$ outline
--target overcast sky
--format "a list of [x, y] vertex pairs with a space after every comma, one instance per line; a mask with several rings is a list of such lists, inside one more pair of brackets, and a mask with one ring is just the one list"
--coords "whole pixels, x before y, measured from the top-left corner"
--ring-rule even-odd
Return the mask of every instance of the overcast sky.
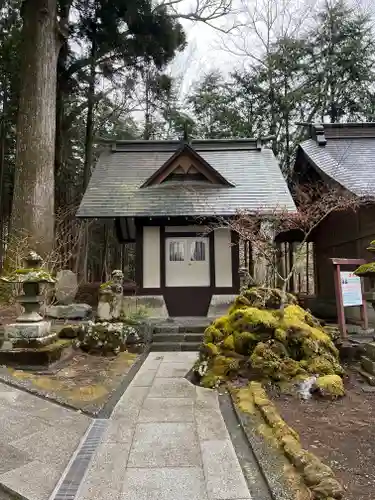
[[[242, 67], [248, 63], [250, 58], [243, 53], [243, 44], [247, 52], [260, 53], [262, 49], [257, 36], [251, 26], [254, 13], [258, 11], [257, 28], [264, 33], [265, 22], [261, 19], [268, 6], [275, 19], [273, 34], [275, 38], [281, 32], [295, 33], [305, 30], [312, 21], [314, 14], [318, 11], [321, 4], [328, 0], [234, 0], [237, 14], [219, 22], [222, 27], [229, 27], [239, 20], [246, 25], [240, 29], [241, 39], [234, 33], [226, 35], [202, 23], [182, 22], [187, 34], [188, 45], [184, 52], [178, 55], [171, 66], [173, 76], [183, 76], [183, 85], [181, 89], [181, 98], [194, 83], [212, 70], [217, 69], [225, 73], [229, 73], [238, 67]], [[365, 9], [375, 17], [375, 0], [349, 0], [355, 6]], [[193, 0], [183, 0], [181, 7], [186, 13]]]

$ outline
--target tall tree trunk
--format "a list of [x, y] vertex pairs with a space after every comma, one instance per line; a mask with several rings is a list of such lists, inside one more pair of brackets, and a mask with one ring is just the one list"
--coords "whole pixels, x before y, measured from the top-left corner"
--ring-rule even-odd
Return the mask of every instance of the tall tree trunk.
[[89, 83], [87, 95], [87, 112], [86, 127], [85, 150], [85, 156], [83, 176], [83, 194], [87, 187], [90, 177], [90, 173], [92, 164], [93, 154], [94, 119], [95, 89], [96, 67], [96, 54], [97, 50], [96, 46], [95, 33], [92, 42], [91, 55], [90, 68]]
[[54, 241], [54, 184], [56, 89], [57, 61], [60, 44], [56, 22], [56, 0], [24, 0], [22, 8], [23, 26], [22, 31], [20, 92], [19, 111], [17, 125], [17, 144], [14, 189], [11, 223], [13, 240], [10, 245], [12, 253], [25, 243], [31, 246], [45, 258], [52, 252]]
[[5, 165], [6, 129], [5, 125], [6, 109], [7, 100], [6, 83], [4, 78], [3, 92], [2, 113], [0, 128], [0, 273], [2, 269], [3, 258], [5, 246], [3, 238], [5, 224], [6, 222], [4, 215], [5, 212], [4, 207], [3, 199], [4, 187], [4, 175]]
[[[86, 123], [85, 146], [85, 152], [82, 189], [82, 195], [83, 195], [88, 185], [90, 177], [91, 167], [93, 159], [94, 118], [95, 90], [96, 68], [97, 46], [96, 37], [97, 13], [96, 8], [92, 24], [90, 60], [89, 75], [89, 83], [87, 91], [87, 116]], [[88, 257], [90, 232], [88, 224], [85, 227], [83, 244], [80, 251], [80, 259], [83, 263], [82, 271], [80, 275], [80, 279], [86, 282], [88, 279]]]
[[150, 72], [147, 66], [145, 73], [145, 122], [143, 138], [145, 140], [150, 140], [151, 138], [151, 131], [152, 127], [151, 120], [151, 116], [150, 89]]

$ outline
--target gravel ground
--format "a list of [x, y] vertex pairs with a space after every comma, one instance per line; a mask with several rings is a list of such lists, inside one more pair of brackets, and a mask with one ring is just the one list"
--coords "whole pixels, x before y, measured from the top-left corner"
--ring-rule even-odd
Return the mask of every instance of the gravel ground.
[[334, 402], [315, 399], [305, 402], [291, 396], [271, 394], [283, 418], [300, 434], [303, 446], [321, 458], [323, 462], [332, 467], [346, 491], [345, 500], [370, 500], [374, 498], [375, 482], [375, 392], [366, 393], [362, 389], [363, 385], [355, 371], [348, 370], [348, 376], [345, 383], [346, 389], [346, 396], [342, 399]]

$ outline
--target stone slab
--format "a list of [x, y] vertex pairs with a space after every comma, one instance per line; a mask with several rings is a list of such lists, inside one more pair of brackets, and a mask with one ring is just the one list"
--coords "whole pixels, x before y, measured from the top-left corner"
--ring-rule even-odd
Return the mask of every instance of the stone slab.
[[149, 393], [149, 397], [154, 398], [160, 397], [161, 398], [190, 398], [190, 399], [195, 397], [195, 387], [189, 381], [185, 379], [167, 378], [155, 378], [154, 382]]
[[124, 445], [128, 445], [130, 450], [130, 445], [132, 441], [134, 435], [135, 429], [135, 422], [127, 419], [122, 418], [117, 420], [110, 420], [106, 429], [103, 434], [103, 443], [111, 444], [116, 443], [120, 443]]
[[111, 419], [114, 420], [119, 419], [123, 419], [129, 422], [136, 422], [141, 408], [143, 404], [144, 400], [149, 392], [149, 387], [136, 387], [131, 385], [126, 391], [115, 407], [112, 414]]
[[[146, 369], [144, 370], [153, 369], [157, 370], [159, 367], [162, 361], [162, 360], [161, 356], [160, 359], [156, 358], [150, 358], [148, 357], [144, 362], [141, 369]], [[152, 354], [159, 354], [157, 353], [149, 353]]]
[[181, 378], [185, 377], [189, 370], [191, 369], [192, 365], [190, 361], [186, 361], [188, 362], [174, 363], [162, 362], [156, 374], [156, 377], [160, 378]]
[[29, 455], [8, 444], [2, 444], [0, 441], [0, 458], [1, 456], [0, 465], [0, 475], [5, 473], [13, 469], [16, 469], [25, 465], [30, 461]]
[[160, 351], [160, 352], [155, 353], [163, 356], [163, 362], [182, 363], [191, 363], [191, 367], [192, 367], [194, 363], [198, 358], [198, 352], [196, 351], [164, 352]]
[[232, 444], [229, 439], [225, 441], [221, 440], [205, 441], [201, 442], [202, 453], [204, 472], [206, 480], [207, 490], [210, 499], [226, 500], [251, 499], [246, 482]]
[[23, 466], [8, 472], [4, 474], [0, 475], [0, 483], [21, 495], [29, 500], [47, 500], [52, 492], [62, 472], [50, 465], [37, 461], [33, 461]]
[[199, 439], [200, 441], [207, 440], [225, 440], [229, 439], [229, 435], [224, 421], [221, 413], [219, 409], [207, 408], [195, 408], [195, 417]]
[[157, 372], [155, 369], [143, 370], [142, 371], [142, 367], [134, 378], [132, 382], [132, 386], [137, 387], [150, 387], [152, 384]]
[[162, 422], [194, 422], [194, 399], [180, 398], [146, 398], [146, 399], [139, 415], [139, 423]]
[[51, 423], [55, 428], [58, 427], [62, 429], [69, 429], [73, 427], [75, 431], [81, 433], [82, 436], [87, 429], [91, 421], [91, 418], [77, 411], [70, 410], [43, 400], [39, 398], [35, 398], [41, 403], [30, 408], [30, 413], [47, 423]]
[[196, 408], [208, 408], [219, 409], [219, 405], [217, 392], [214, 390], [196, 386]]
[[10, 443], [36, 432], [47, 432], [51, 427], [44, 421], [35, 417], [34, 418], [27, 415], [27, 413], [22, 412], [10, 407], [4, 407], [3, 404], [0, 408], [0, 418], [1, 440], [2, 443]]
[[50, 318], [66, 320], [84, 320], [90, 318], [92, 314], [92, 308], [90, 305], [83, 303], [75, 303], [64, 305], [60, 304], [56, 305], [52, 305], [45, 308], [44, 311], [45, 316]]
[[201, 465], [200, 449], [194, 424], [190, 423], [150, 423], [137, 425], [132, 447], [129, 456], [128, 467], [173, 467], [196, 466]]
[[127, 470], [123, 487], [121, 500], [208, 500], [205, 488], [204, 478], [201, 468], [195, 467], [180, 468], [178, 467], [172, 467], [168, 468], [158, 468], [148, 469], [136, 468]]
[[12, 441], [12, 445], [19, 450], [29, 454], [31, 460], [37, 460], [41, 462], [55, 466], [62, 471], [67, 464], [71, 456], [77, 447], [80, 441], [82, 436], [81, 432], [75, 430], [73, 427], [59, 432], [54, 426], [45, 431], [35, 432], [16, 441]]
[[125, 474], [127, 460], [131, 442], [119, 443], [110, 443], [106, 442], [104, 437], [103, 441], [93, 458], [86, 475], [84, 483], [81, 487], [76, 500], [108, 500], [117, 499], [121, 497], [122, 486]]

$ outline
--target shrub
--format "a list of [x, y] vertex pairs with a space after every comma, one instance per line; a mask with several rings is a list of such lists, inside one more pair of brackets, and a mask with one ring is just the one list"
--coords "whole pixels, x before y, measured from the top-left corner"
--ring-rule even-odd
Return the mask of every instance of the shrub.
[[91, 321], [84, 325], [81, 325], [81, 329], [79, 334], [79, 338], [76, 345], [87, 352], [108, 355], [116, 355], [121, 351], [126, 350], [126, 346], [127, 340], [130, 336], [137, 337], [137, 332], [135, 328], [129, 325], [122, 323], [115, 323], [105, 322], [95, 323]]

